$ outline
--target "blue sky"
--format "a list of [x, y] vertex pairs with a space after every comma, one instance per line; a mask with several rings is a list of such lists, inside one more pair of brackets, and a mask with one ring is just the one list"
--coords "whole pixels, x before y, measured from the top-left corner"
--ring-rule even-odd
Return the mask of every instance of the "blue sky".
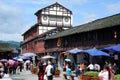
[[40, 9], [50, 5], [56, 2], [58, 2], [59, 3], [73, 12], [73, 26], [75, 26], [87, 23], [88, 22], [90, 22], [94, 20], [106, 17], [120, 13], [120, 0], [0, 0], [0, 40], [9, 41], [7, 40], [21, 41], [23, 40], [21, 35], [33, 25], [37, 22], [37, 17], [33, 14]]

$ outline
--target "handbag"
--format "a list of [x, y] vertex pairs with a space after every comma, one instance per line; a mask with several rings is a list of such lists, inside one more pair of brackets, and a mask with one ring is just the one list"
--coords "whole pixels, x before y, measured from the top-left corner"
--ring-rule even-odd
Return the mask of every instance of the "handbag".
[[44, 80], [47, 80], [47, 77], [45, 73], [44, 78]]

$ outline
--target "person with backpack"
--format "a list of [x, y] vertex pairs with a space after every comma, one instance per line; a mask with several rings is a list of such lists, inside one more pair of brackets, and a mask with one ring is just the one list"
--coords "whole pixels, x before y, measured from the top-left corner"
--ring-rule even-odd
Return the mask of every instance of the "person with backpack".
[[48, 61], [48, 64], [45, 71], [47, 78], [47, 80], [53, 80], [53, 73], [52, 72], [53, 66], [52, 66], [50, 61]]

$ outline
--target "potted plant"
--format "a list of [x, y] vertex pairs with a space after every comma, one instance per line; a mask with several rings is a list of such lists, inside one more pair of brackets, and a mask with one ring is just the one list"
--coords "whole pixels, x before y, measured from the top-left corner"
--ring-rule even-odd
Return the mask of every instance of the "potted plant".
[[118, 74], [114, 76], [115, 80], [120, 80], [120, 74]]
[[80, 76], [80, 80], [89, 80], [94, 79], [92, 80], [96, 79], [94, 80], [99, 80], [98, 74], [100, 73], [96, 71], [88, 71], [86, 72], [82, 75]]
[[32, 72], [33, 74], [37, 74], [38, 72], [38, 67], [37, 66], [33, 66], [32, 68]]
[[59, 77], [60, 75], [60, 70], [58, 69], [58, 65], [56, 66], [55, 75], [54, 73], [55, 77]]

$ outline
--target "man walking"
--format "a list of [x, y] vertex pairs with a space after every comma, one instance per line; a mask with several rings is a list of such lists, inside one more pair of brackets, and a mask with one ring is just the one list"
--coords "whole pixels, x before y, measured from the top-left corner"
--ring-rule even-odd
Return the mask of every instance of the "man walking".
[[48, 64], [46, 68], [45, 72], [47, 76], [47, 80], [53, 80], [53, 74], [51, 73], [51, 69], [54, 67], [52, 66], [50, 61], [48, 61]]

